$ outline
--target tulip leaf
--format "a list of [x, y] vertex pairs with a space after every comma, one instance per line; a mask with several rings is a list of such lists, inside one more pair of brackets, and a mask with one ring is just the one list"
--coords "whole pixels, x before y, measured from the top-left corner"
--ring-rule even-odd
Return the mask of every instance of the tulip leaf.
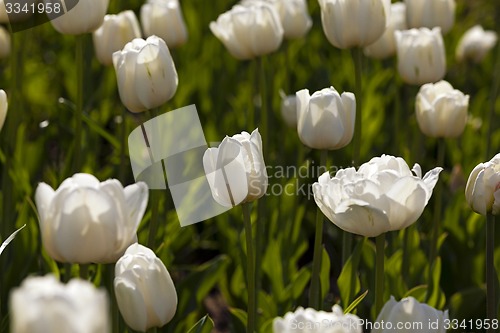
[[14, 232], [1, 244], [0, 249], [0, 255], [1, 255], [3, 251], [12, 240], [14, 239], [18, 232], [19, 232], [27, 225], [23, 225], [22, 227], [18, 229]]
[[293, 300], [294, 300], [298, 299], [303, 292], [310, 280], [311, 276], [311, 272], [307, 269], [304, 266], [294, 277], [293, 281], [288, 285], [284, 293], [290, 296], [290, 294]]
[[322, 253], [321, 261], [320, 280], [320, 284], [321, 288], [320, 293], [321, 300], [324, 300], [330, 289], [330, 269], [331, 265], [330, 258], [327, 251], [326, 251], [324, 247], [323, 246]]
[[446, 300], [445, 296], [443, 292], [440, 288], [441, 268], [441, 258], [437, 257], [434, 262], [431, 268], [432, 270], [432, 277], [430, 286], [428, 288], [426, 298], [427, 296], [427, 304], [437, 309], [440, 309], [444, 307]]
[[404, 296], [405, 297], [412, 297], [419, 301], [420, 302], [425, 302], [425, 298], [427, 291], [427, 285], [421, 285], [417, 286], [408, 291]]
[[211, 318], [207, 315], [206, 315], [198, 321], [188, 332], [189, 333], [210, 333], [214, 327], [214, 324]]
[[232, 331], [235, 332], [245, 332], [246, 330], [247, 318], [247, 313], [243, 310], [236, 308], [231, 308], [230, 306], [229, 311], [231, 318]]
[[359, 278], [357, 273], [361, 255], [362, 249], [366, 238], [362, 238], [357, 245], [354, 250], [351, 256], [349, 257], [342, 270], [337, 281], [341, 296], [343, 306], [347, 308], [347, 305], [351, 303], [357, 293], [359, 293], [361, 286]]
[[367, 290], [363, 293], [350, 304], [344, 311], [345, 314], [350, 313], [354, 310], [361, 301], [365, 298], [369, 291], [370, 290]]

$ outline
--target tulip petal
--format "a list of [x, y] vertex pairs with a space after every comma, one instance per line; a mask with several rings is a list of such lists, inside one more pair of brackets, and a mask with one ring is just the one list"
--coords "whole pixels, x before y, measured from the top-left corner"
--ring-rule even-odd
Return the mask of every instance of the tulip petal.
[[116, 277], [114, 281], [114, 289], [117, 302], [121, 314], [128, 326], [135, 330], [144, 332], [148, 329], [147, 324], [147, 307], [142, 295], [141, 291], [136, 288], [136, 286], [129, 282], [126, 278]]
[[338, 207], [333, 216], [332, 222], [342, 229], [349, 232], [367, 237], [375, 237], [391, 229], [391, 226], [387, 217], [383, 212], [373, 207], [366, 205], [351, 204], [347, 206]]
[[35, 201], [39, 215], [40, 219], [39, 219], [42, 229], [43, 225], [48, 218], [50, 213], [50, 206], [55, 195], [55, 192], [52, 187], [44, 183], [40, 183], [36, 190], [35, 197]]

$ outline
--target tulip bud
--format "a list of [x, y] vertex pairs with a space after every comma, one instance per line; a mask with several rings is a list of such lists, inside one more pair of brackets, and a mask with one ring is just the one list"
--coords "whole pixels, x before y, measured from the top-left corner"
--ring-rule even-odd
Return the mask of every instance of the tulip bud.
[[111, 330], [108, 308], [108, 299], [105, 291], [96, 289], [92, 283], [78, 279], [73, 279], [66, 285], [62, 284], [53, 275], [47, 275], [43, 277], [27, 277], [19, 287], [13, 290], [10, 296], [11, 328], [12, 333], [107, 333]]
[[145, 183], [140, 182], [123, 188], [120, 182], [114, 179], [100, 182], [93, 176], [89, 174], [77, 174], [65, 180], [56, 191], [44, 183], [39, 184], [36, 190], [35, 198], [40, 220], [40, 228], [44, 248], [53, 259], [62, 262], [86, 264], [91, 263], [113, 263], [121, 256], [129, 245], [137, 241], [136, 231], [146, 209], [148, 197], [148, 189]]
[[138, 21], [133, 11], [127, 10], [115, 15], [105, 15], [103, 24], [93, 33], [93, 39], [96, 55], [99, 61], [100, 62], [105, 65], [113, 65], [113, 53], [120, 50], [129, 42], [136, 38], [142, 37]]
[[439, 81], [443, 78], [446, 72], [446, 65], [445, 52], [442, 35], [439, 28], [434, 28], [430, 30], [427, 28], [421, 28], [402, 31], [395, 31], [398, 59], [398, 72], [406, 83], [420, 85], [426, 83]]
[[297, 39], [305, 36], [312, 26], [312, 21], [307, 8], [307, 4], [305, 0], [278, 0], [274, 2], [280, 18], [284, 31], [284, 37], [288, 39]]
[[287, 125], [291, 128], [297, 128], [297, 99], [296, 95], [291, 95], [287, 96], [283, 96], [281, 104], [281, 113], [284, 120]]
[[164, 40], [169, 48], [174, 48], [182, 45], [187, 41], [188, 35], [187, 30], [182, 13], [180, 5], [178, 0], [149, 0], [141, 8], [141, 21], [144, 32], [146, 36], [156, 35]]
[[390, 9], [390, 0], [319, 0], [321, 11], [321, 16], [324, 33], [331, 44], [336, 47], [343, 49], [355, 47], [362, 47], [367, 46], [373, 43], [382, 36], [389, 21]]
[[440, 27], [443, 34], [446, 34], [453, 27], [455, 19], [455, 9], [456, 5], [455, 0], [405, 0], [406, 8], [407, 23], [409, 28], [418, 28], [425, 27], [429, 28]]
[[479, 164], [473, 169], [467, 181], [465, 193], [466, 199], [473, 211], [485, 216], [489, 213], [496, 215], [500, 215], [500, 153], [492, 158], [489, 162]]
[[286, 333], [299, 332], [322, 333], [332, 332], [339, 333], [362, 333], [363, 323], [361, 319], [357, 316], [352, 314], [344, 314], [342, 308], [335, 304], [332, 308], [332, 312], [318, 311], [311, 308], [304, 309], [300, 307], [294, 312], [287, 312], [283, 318], [278, 317], [273, 320], [273, 333]]
[[136, 243], [128, 248], [123, 256], [116, 262], [115, 271], [114, 288], [117, 302], [120, 312], [128, 326], [137, 331], [145, 332], [149, 328], [163, 326], [169, 322], [175, 314], [177, 306], [177, 295], [174, 284], [163, 262], [157, 257], [153, 251], [146, 247]]
[[241, 60], [245, 60], [268, 54], [277, 50], [282, 42], [284, 32], [278, 14], [273, 6], [263, 2], [252, 2], [247, 5], [236, 5], [230, 10], [220, 15], [215, 22], [210, 22], [210, 29], [215, 36], [220, 40], [234, 57]]
[[365, 55], [378, 59], [383, 59], [393, 55], [396, 53], [396, 43], [394, 33], [397, 30], [403, 30], [407, 29], [406, 20], [406, 8], [404, 3], [400, 2], [396, 2], [391, 5], [391, 12], [388, 26], [382, 36], [373, 43], [364, 48]]
[[[47, 14], [53, 27], [59, 32], [63, 34], [76, 35], [93, 32], [101, 26], [108, 8], [109, 0], [78, 0], [76, 5], [63, 15], [59, 12], [53, 11]], [[44, 0], [45, 4], [49, 4], [53, 5], [54, 0]]]
[[246, 132], [229, 137], [226, 136], [218, 148], [208, 148], [203, 157], [203, 164], [207, 179], [214, 198], [220, 205], [227, 207], [231, 207], [241, 203], [253, 201], [261, 197], [266, 193], [268, 182], [268, 178], [263, 155], [261, 136], [257, 128], [250, 134]]
[[122, 51], [118, 51], [113, 54], [113, 62], [117, 77], [120, 98], [128, 110], [135, 113], [145, 111], [160, 106], [172, 98], [177, 90], [178, 80], [176, 68], [167, 46], [163, 40], [156, 36], [150, 36], [146, 40], [138, 38], [126, 44]]
[[493, 31], [485, 31], [480, 25], [476, 25], [465, 32], [461, 38], [458, 44], [456, 51], [456, 57], [459, 62], [469, 59], [476, 63], [481, 62], [489, 51], [494, 47], [497, 41], [497, 33]]
[[2, 89], [0, 89], [0, 132], [3, 127], [7, 115], [8, 107], [8, 103], [7, 96], [4, 90]]
[[385, 232], [403, 229], [414, 223], [422, 213], [430, 198], [437, 182], [442, 168], [437, 166], [422, 177], [421, 167], [416, 163], [411, 171], [403, 158], [386, 155], [380, 157], [374, 158], [360, 166], [358, 170], [354, 168], [341, 169], [331, 178], [328, 171], [320, 176], [317, 182], [313, 184], [313, 190], [315, 202], [326, 217], [340, 228], [348, 232], [368, 237], [375, 237]]
[[314, 149], [324, 149], [333, 150], [342, 148], [351, 142], [354, 131], [356, 112], [356, 102], [354, 94], [349, 92], [345, 92], [341, 95], [332, 87], [315, 92], [311, 97], [308, 89], [299, 90], [296, 94], [297, 100], [298, 134], [301, 141], [304, 145]]
[[[392, 295], [390, 300], [385, 304], [376, 320], [377, 323], [385, 323], [385, 325], [374, 326], [371, 333], [386, 333], [393, 332], [395, 327], [405, 327], [404, 332], [413, 333], [446, 333], [445, 322], [449, 319], [448, 311], [439, 311], [426, 304], [418, 302], [415, 298], [411, 297], [404, 298], [400, 302], [396, 302]], [[398, 330], [403, 332], [403, 329]]]
[[467, 113], [469, 100], [469, 96], [464, 94], [460, 91], [455, 89], [446, 81], [442, 80], [434, 84], [430, 83], [422, 86], [419, 91], [416, 98], [416, 118], [421, 131], [426, 135], [435, 138], [439, 137], [448, 138], [458, 137], [463, 131], [467, 122]]
[[0, 26], [0, 58], [6, 58], [10, 55], [11, 47], [11, 40], [9, 32], [4, 28]]

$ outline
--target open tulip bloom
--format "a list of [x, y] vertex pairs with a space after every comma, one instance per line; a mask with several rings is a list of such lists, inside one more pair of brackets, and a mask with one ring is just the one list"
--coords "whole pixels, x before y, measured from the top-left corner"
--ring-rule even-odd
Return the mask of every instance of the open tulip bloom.
[[136, 232], [145, 211], [148, 199], [148, 189], [145, 183], [141, 182], [123, 188], [120, 182], [114, 178], [100, 183], [92, 174], [76, 174], [65, 180], [56, 190], [44, 183], [40, 183], [36, 190], [35, 199], [40, 219], [40, 229], [44, 247], [50, 256], [57, 261], [63, 262], [84, 264], [93, 263], [113, 263], [124, 253], [128, 246], [137, 241]]
[[376, 157], [364, 164], [357, 170], [353, 167], [339, 170], [333, 178], [327, 171], [320, 176], [317, 182], [313, 184], [314, 197], [317, 204], [326, 217], [340, 228], [352, 233], [368, 237], [375, 237], [388, 231], [399, 230], [407, 227], [415, 222], [422, 213], [432, 194], [433, 189], [437, 182], [442, 168], [437, 166], [422, 177], [421, 167], [416, 163], [411, 171], [403, 158], [386, 155], [380, 157]]

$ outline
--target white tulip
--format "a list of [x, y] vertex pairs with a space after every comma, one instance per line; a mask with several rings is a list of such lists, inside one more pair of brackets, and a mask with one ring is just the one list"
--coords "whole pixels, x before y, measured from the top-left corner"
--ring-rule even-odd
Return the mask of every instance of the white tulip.
[[287, 312], [283, 318], [279, 317], [275, 318], [273, 322], [273, 333], [297, 333], [301, 332], [316, 333], [362, 333], [363, 324], [361, 320], [358, 316], [351, 314], [344, 314], [342, 308], [335, 304], [332, 308], [332, 312], [318, 311], [311, 308], [304, 309], [300, 307], [294, 312]]
[[391, 12], [388, 26], [385, 31], [383, 35], [373, 43], [364, 48], [364, 52], [367, 56], [379, 59], [383, 59], [392, 56], [396, 53], [396, 42], [394, 34], [395, 30], [403, 30], [407, 29], [406, 20], [406, 5], [402, 2], [396, 2], [391, 5]]
[[398, 60], [398, 72], [406, 83], [420, 85], [441, 80], [444, 76], [446, 72], [446, 65], [445, 50], [440, 28], [434, 28], [430, 30], [427, 28], [421, 28], [402, 31], [395, 31]]
[[408, 28], [418, 28], [425, 27], [429, 28], [440, 27], [444, 35], [453, 27], [455, 19], [455, 11], [456, 5], [455, 0], [404, 0], [407, 8], [406, 11]]
[[141, 8], [141, 21], [144, 32], [146, 36], [156, 35], [165, 41], [169, 48], [174, 48], [182, 45], [187, 41], [188, 35], [187, 29], [185, 24], [180, 5], [178, 0], [148, 0]]
[[268, 54], [277, 50], [281, 44], [284, 33], [279, 16], [275, 9], [272, 5], [262, 2], [253, 2], [247, 5], [236, 5], [230, 10], [220, 15], [215, 22], [210, 22], [210, 29], [215, 36], [219, 39], [234, 57], [241, 60], [245, 60]]
[[[109, 0], [78, 0], [73, 8], [69, 9], [66, 13], [62, 14], [58, 11], [47, 12], [47, 14], [53, 27], [59, 32], [63, 34], [76, 35], [93, 32], [101, 26], [108, 8]], [[44, 0], [46, 6], [50, 6], [53, 7], [56, 2], [52, 0]], [[66, 4], [66, 0], [62, 0], [65, 4], [66, 9], [69, 4]], [[71, 4], [75, 3], [73, 0]]]
[[153, 251], [146, 247], [136, 243], [130, 246], [116, 264], [115, 271], [114, 288], [119, 310], [128, 326], [135, 330], [143, 332], [150, 328], [163, 326], [171, 320], [175, 314], [177, 306], [177, 295], [174, 284], [168, 271], [162, 261], [157, 257]]
[[0, 89], [0, 132], [5, 122], [8, 110], [8, 101], [7, 96], [4, 90], [2, 89]]
[[72, 279], [67, 285], [61, 284], [52, 274], [42, 277], [28, 277], [18, 288], [14, 289], [10, 295], [11, 329], [11, 333], [109, 333], [111, 329], [108, 306], [108, 298], [105, 290], [97, 290], [92, 283], [78, 279]]
[[421, 130], [425, 135], [436, 138], [437, 137], [451, 138], [458, 137], [463, 131], [467, 122], [467, 113], [469, 100], [469, 96], [464, 94], [460, 91], [455, 89], [446, 81], [442, 80], [434, 84], [430, 83], [422, 86], [419, 91], [416, 98], [416, 114], [417, 122]]
[[456, 57], [459, 62], [469, 59], [476, 63], [481, 62], [489, 51], [496, 45], [498, 37], [496, 32], [492, 31], [485, 31], [480, 25], [476, 25], [465, 32], [461, 38], [458, 44], [456, 51]]
[[150, 36], [146, 40], [137, 38], [126, 44], [123, 50], [113, 53], [113, 62], [117, 77], [120, 98], [127, 109], [133, 112], [142, 112], [160, 106], [172, 98], [177, 90], [178, 82], [178, 78], [176, 68], [167, 46], [163, 40], [156, 36]]
[[399, 230], [407, 227], [415, 222], [422, 213], [429, 200], [442, 168], [437, 167], [428, 172], [423, 178], [420, 166], [416, 163], [411, 171], [403, 158], [384, 155], [371, 159], [357, 170], [353, 167], [337, 171], [335, 176], [331, 178], [328, 172], [320, 176], [317, 182], [313, 184], [313, 192], [316, 203], [326, 217], [340, 228], [348, 232], [368, 237], [375, 237], [388, 231]]
[[97, 58], [103, 65], [113, 65], [113, 53], [120, 50], [129, 42], [136, 38], [142, 37], [138, 21], [133, 11], [127, 10], [115, 15], [105, 15], [103, 24], [97, 30], [93, 32], [93, 42]]
[[356, 102], [354, 94], [345, 91], [341, 96], [333, 87], [329, 87], [316, 92], [310, 97], [309, 90], [305, 89], [301, 90], [296, 93], [297, 99], [297, 109], [298, 123], [297, 128], [299, 137], [303, 144], [314, 149], [327, 149], [332, 150], [342, 148], [351, 142], [354, 131], [356, 112]]
[[[445, 322], [449, 318], [448, 311], [439, 311], [426, 304], [418, 302], [414, 297], [406, 297], [397, 303], [392, 295], [390, 300], [385, 304], [376, 320], [379, 325], [374, 327], [371, 332], [374, 333], [385, 333], [394, 332], [395, 327], [400, 325], [406, 329], [398, 329], [398, 332], [417, 333], [446, 333]], [[436, 322], [438, 327], [431, 327], [431, 322], [433, 326]], [[386, 325], [380, 325], [383, 321]]]
[[287, 125], [292, 128], [296, 128], [297, 126], [297, 99], [296, 95], [290, 95], [288, 96], [283, 96], [281, 104], [281, 113], [284, 120]]
[[489, 162], [479, 164], [473, 169], [468, 179], [465, 192], [466, 200], [472, 209], [473, 210], [478, 213], [485, 216], [489, 213], [496, 215], [500, 215], [500, 153], [492, 158]]
[[0, 58], [6, 58], [10, 55], [11, 47], [11, 38], [9, 33], [5, 28], [0, 26]]
[[94, 176], [88, 174], [77, 174], [65, 180], [56, 191], [46, 183], [40, 183], [36, 190], [35, 199], [40, 219], [40, 228], [44, 248], [53, 259], [62, 262], [86, 264], [87, 263], [114, 263], [125, 251], [128, 246], [137, 241], [136, 231], [146, 209], [148, 197], [148, 189], [145, 183], [140, 182], [123, 188], [120, 182], [114, 178], [100, 183]]
[[312, 20], [308, 12], [307, 4], [306, 0], [275, 0], [274, 2], [280, 18], [284, 31], [284, 37], [288, 39], [297, 39], [305, 36], [312, 26]]
[[268, 178], [263, 155], [261, 136], [257, 128], [250, 134], [246, 132], [229, 137], [226, 136], [218, 148], [208, 148], [203, 157], [203, 164], [207, 179], [214, 199], [223, 206], [228, 207], [232, 207], [244, 202], [251, 202], [261, 197], [266, 193], [268, 182]]
[[343, 49], [355, 47], [362, 47], [367, 46], [373, 43], [382, 36], [389, 21], [390, 9], [390, 0], [319, 0], [321, 11], [321, 16], [324, 33], [331, 44], [336, 47]]

